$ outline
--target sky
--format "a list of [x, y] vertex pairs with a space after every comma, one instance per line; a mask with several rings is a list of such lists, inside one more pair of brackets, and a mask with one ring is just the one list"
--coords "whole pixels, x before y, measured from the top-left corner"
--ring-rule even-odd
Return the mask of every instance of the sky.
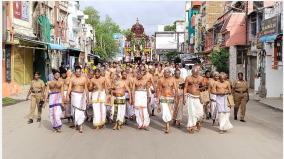
[[159, 25], [165, 25], [172, 24], [176, 20], [184, 20], [185, 10], [185, 1], [168, 1], [170, 0], [162, 1], [154, 1], [146, 0], [142, 1], [134, 0], [111, 0], [113, 1], [107, 0], [95, 0], [91, 1], [80, 1], [80, 7], [83, 11], [85, 7], [90, 6], [94, 7], [99, 12], [101, 17], [105, 17], [105, 15], [109, 15], [113, 20], [116, 23], [123, 29], [131, 28], [132, 25], [136, 23], [136, 19], [139, 18], [139, 23], [144, 26], [145, 33], [149, 35], [153, 35], [155, 31], [157, 31]]

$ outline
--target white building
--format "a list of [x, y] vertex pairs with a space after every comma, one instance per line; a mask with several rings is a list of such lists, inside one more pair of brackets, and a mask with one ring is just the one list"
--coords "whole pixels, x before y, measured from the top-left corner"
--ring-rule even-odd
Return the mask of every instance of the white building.
[[[262, 45], [263, 51], [259, 54], [257, 62], [259, 70], [264, 70], [260, 72], [260, 83], [259, 88], [260, 96], [269, 98], [272, 97], [283, 97], [283, 52], [282, 48], [283, 44], [282, 34], [283, 30], [283, 22], [281, 18], [282, 16], [282, 2], [276, 2], [273, 8], [266, 8], [264, 11], [264, 19], [262, 25], [262, 32], [260, 32], [260, 37], [259, 41], [264, 45]], [[267, 34], [268, 31], [271, 34]], [[256, 79], [256, 84], [258, 81]]]
[[79, 1], [70, 1], [68, 9], [69, 14], [68, 19], [68, 27], [69, 47], [70, 45], [69, 52], [69, 63], [72, 69], [73, 68], [74, 63], [78, 63], [82, 65], [83, 65], [88, 62], [88, 54], [91, 54], [92, 46], [93, 48], [94, 38], [94, 31], [91, 25], [85, 23], [86, 19], [88, 19], [88, 15], [86, 15], [80, 10], [80, 6]]

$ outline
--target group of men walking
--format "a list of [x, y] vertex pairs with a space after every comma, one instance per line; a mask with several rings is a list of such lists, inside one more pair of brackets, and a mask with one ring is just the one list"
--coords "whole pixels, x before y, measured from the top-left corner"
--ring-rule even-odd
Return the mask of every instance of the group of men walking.
[[[155, 116], [155, 110], [162, 111], [162, 118], [165, 125], [164, 130], [165, 134], [170, 132], [170, 125], [174, 125], [180, 128], [186, 109], [187, 124], [186, 126], [189, 133], [197, 132], [201, 129], [203, 120], [212, 118], [213, 122], [213, 126], [217, 120], [221, 134], [234, 127], [229, 121], [231, 107], [235, 106], [234, 110], [235, 120], [237, 120], [239, 106], [241, 110], [241, 121], [245, 122], [244, 118], [246, 104], [248, 100], [248, 88], [246, 83], [243, 79], [242, 73], [238, 74], [239, 79], [233, 83], [229, 81], [225, 73], [212, 72], [212, 77], [209, 71], [206, 72], [204, 78], [200, 73], [201, 69], [200, 65], [194, 65], [191, 71], [191, 75], [187, 75], [186, 69], [182, 65], [140, 64], [134, 64], [118, 65], [115, 61], [109, 65], [105, 64], [98, 67], [94, 70], [91, 68], [82, 70], [81, 66], [75, 66], [75, 72], [71, 75], [67, 75], [66, 70], [62, 69], [53, 71], [53, 79], [47, 83], [46, 87], [40, 79], [40, 75], [36, 71], [27, 99], [31, 93], [31, 110], [28, 123], [33, 123], [35, 108], [38, 108], [37, 122], [41, 120], [41, 110], [44, 104], [49, 106], [49, 113], [50, 119], [53, 129], [57, 132], [61, 132], [62, 120], [67, 119], [73, 123], [70, 127], [75, 127], [81, 134], [83, 131], [83, 124], [86, 119], [91, 121], [96, 129], [102, 129], [107, 122], [113, 124], [113, 130], [120, 130], [128, 119], [136, 121], [138, 129], [149, 130], [150, 120], [150, 115]], [[232, 92], [234, 96], [234, 101], [231, 97]]]

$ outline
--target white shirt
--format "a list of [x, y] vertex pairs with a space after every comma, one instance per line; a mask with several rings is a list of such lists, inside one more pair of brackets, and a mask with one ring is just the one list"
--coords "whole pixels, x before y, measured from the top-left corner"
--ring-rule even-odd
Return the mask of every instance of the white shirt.
[[183, 78], [185, 80], [188, 75], [188, 73], [186, 69], [185, 68], [181, 68], [180, 70], [181, 74], [181, 78]]

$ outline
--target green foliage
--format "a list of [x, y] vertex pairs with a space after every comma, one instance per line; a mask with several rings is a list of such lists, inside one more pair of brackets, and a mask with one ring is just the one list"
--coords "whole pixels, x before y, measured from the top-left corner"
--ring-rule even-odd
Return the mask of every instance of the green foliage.
[[175, 60], [178, 56], [178, 52], [174, 51], [170, 52], [169, 51], [166, 55], [168, 61], [170, 61]]
[[224, 50], [223, 48], [218, 51], [213, 51], [213, 53], [212, 53], [210, 58], [211, 58], [212, 63], [216, 68], [218, 72], [222, 72], [229, 73], [229, 63], [228, 65], [229, 57], [229, 53], [225, 48]]
[[13, 105], [17, 103], [17, 100], [11, 98], [5, 97], [3, 98], [2, 99], [2, 105], [4, 106]]
[[127, 36], [131, 34], [131, 29], [129, 28], [127, 29], [125, 29], [120, 32], [125, 36]]
[[167, 25], [164, 27], [164, 31], [175, 31], [176, 29], [176, 25]]
[[102, 59], [110, 59], [115, 56], [116, 52], [118, 52], [118, 47], [115, 42], [113, 38], [113, 34], [122, 32], [119, 26], [115, 23], [112, 20], [107, 14], [105, 20], [101, 20], [100, 17], [99, 12], [92, 7], [86, 7], [84, 11], [84, 14], [89, 15], [89, 17], [86, 21], [86, 23], [92, 25], [95, 31], [96, 41], [96, 45], [94, 49], [94, 52], [98, 54]]
[[176, 21], [172, 24], [174, 25], [167, 25], [164, 27], [164, 31], [175, 31], [176, 29]]

